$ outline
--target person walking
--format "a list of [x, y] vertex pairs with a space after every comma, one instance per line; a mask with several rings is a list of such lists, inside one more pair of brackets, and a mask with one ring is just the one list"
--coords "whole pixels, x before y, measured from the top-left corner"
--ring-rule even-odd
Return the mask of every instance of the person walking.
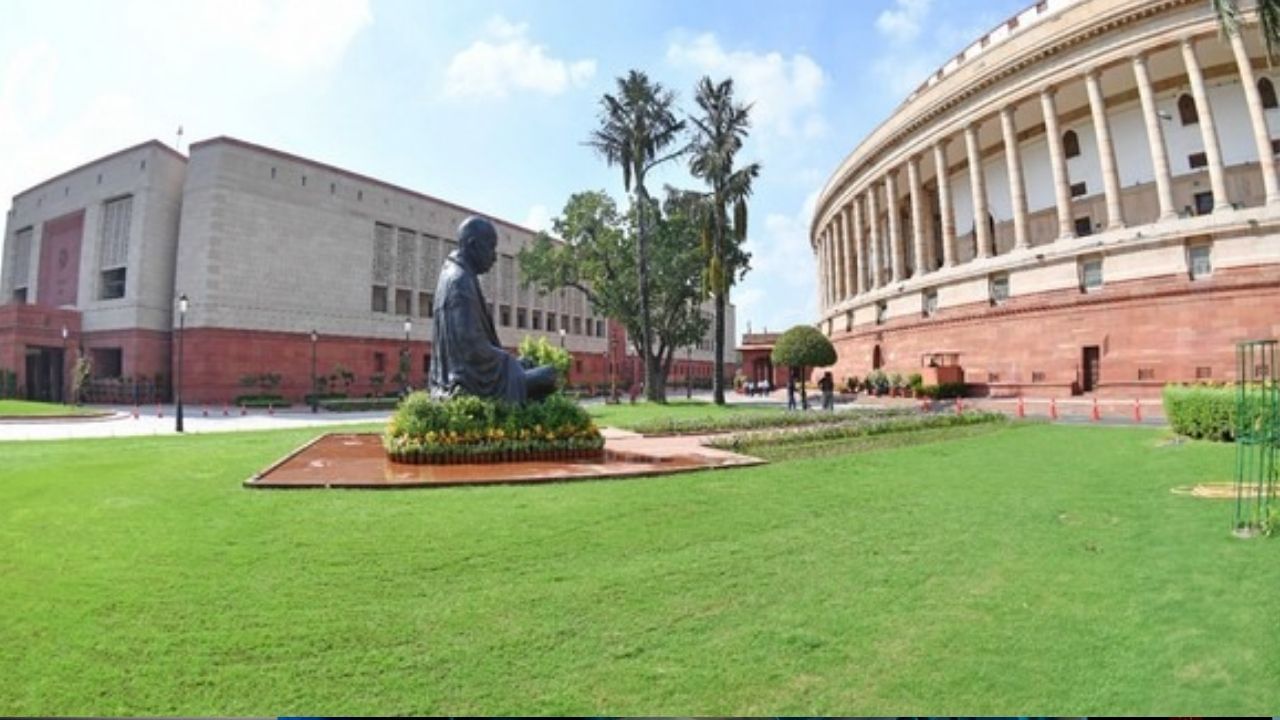
[[822, 393], [822, 405], [824, 410], [834, 411], [834, 396], [833, 398], [834, 382], [833, 377], [831, 372], [825, 372], [819, 383], [819, 387]]
[[788, 410], [797, 410], [796, 397], [796, 375], [793, 373], [789, 375], [787, 387]]

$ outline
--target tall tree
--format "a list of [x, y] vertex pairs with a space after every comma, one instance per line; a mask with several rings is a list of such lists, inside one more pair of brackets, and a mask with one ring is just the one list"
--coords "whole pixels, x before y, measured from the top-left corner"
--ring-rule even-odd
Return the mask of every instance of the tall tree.
[[[569, 287], [584, 293], [595, 312], [623, 324], [637, 353], [643, 355], [642, 313], [639, 300], [637, 264], [631, 261], [638, 241], [636, 211], [622, 217], [608, 193], [600, 191], [578, 193], [570, 197], [561, 215], [552, 222], [556, 238], [541, 232], [518, 256], [524, 282], [546, 291]], [[658, 401], [665, 401], [665, 385], [675, 351], [698, 341], [705, 334], [708, 324], [701, 312], [701, 268], [704, 263], [697, 240], [699, 223], [675, 192], [669, 192], [663, 207], [650, 199], [645, 214], [648, 219], [650, 288], [653, 311], [650, 326], [659, 373], [651, 386]]]
[[[1280, 0], [1256, 0], [1260, 23], [1260, 31], [1265, 42], [1269, 61], [1277, 57], [1276, 49], [1280, 47]], [[1238, 0], [1210, 0], [1210, 4], [1218, 19], [1224, 33], [1233, 34], [1238, 31], [1241, 15]]]
[[674, 94], [639, 71], [631, 69], [625, 77], [617, 78], [616, 94], [605, 94], [601, 100], [600, 127], [592, 132], [587, 144], [595, 149], [610, 166], [617, 165], [622, 168], [624, 188], [632, 197], [632, 211], [635, 215], [636, 231], [635, 257], [640, 318], [639, 336], [644, 360], [647, 398], [652, 401], [662, 401], [659, 391], [660, 358], [653, 350], [648, 244], [649, 240], [649, 197], [645, 184], [646, 175], [655, 167], [682, 154], [685, 149], [680, 142], [685, 125], [674, 113]]
[[735, 158], [750, 130], [750, 106], [734, 102], [732, 78], [714, 84], [709, 77], [703, 77], [697, 86], [695, 97], [700, 113], [692, 118], [695, 128], [690, 157], [690, 172], [708, 185], [710, 190], [705, 196], [703, 219], [703, 243], [706, 256], [705, 284], [714, 301], [714, 357], [713, 390], [715, 403], [723, 405], [725, 401], [724, 379], [725, 321], [728, 290], [749, 270], [750, 257], [744, 248], [747, 232], [747, 200], [752, 190], [752, 182], [760, 172], [760, 163], [754, 163], [735, 169]]

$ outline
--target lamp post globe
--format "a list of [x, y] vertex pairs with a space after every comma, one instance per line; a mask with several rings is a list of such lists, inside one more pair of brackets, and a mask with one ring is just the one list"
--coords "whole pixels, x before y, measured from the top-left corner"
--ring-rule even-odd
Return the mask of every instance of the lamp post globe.
[[185, 322], [185, 315], [189, 306], [188, 297], [183, 293], [178, 300], [179, 325], [178, 334], [178, 349], [177, 376], [175, 386], [175, 399], [176, 403], [175, 418], [175, 432], [184, 433], [184, 419], [182, 393], [183, 385], [183, 346]]

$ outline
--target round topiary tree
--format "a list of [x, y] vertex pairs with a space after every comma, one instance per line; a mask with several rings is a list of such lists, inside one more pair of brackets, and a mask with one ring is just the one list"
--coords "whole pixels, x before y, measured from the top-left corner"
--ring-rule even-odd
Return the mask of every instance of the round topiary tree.
[[797, 325], [784, 332], [776, 342], [771, 355], [774, 364], [789, 367], [801, 377], [801, 391], [802, 407], [807, 408], [807, 396], [805, 392], [804, 377], [805, 368], [830, 366], [836, 362], [837, 354], [829, 339], [816, 328], [808, 325]]

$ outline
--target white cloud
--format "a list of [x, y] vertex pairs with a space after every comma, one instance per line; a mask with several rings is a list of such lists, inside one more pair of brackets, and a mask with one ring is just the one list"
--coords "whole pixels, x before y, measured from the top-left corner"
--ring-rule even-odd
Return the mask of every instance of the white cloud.
[[815, 137], [825, 132], [826, 124], [818, 109], [827, 78], [821, 67], [808, 55], [796, 54], [788, 58], [777, 52], [762, 54], [745, 51], [726, 51], [713, 34], [705, 33], [689, 41], [679, 40], [670, 43], [667, 52], [667, 60], [677, 67], [690, 68], [715, 80], [728, 76], [734, 79], [736, 91], [741, 100], [753, 104], [752, 119], [757, 128], [784, 137]]
[[486, 37], [475, 41], [452, 58], [446, 71], [445, 94], [450, 97], [469, 98], [503, 98], [513, 91], [522, 90], [557, 96], [572, 87], [583, 87], [595, 76], [597, 62], [593, 59], [570, 61], [549, 57], [544, 46], [535, 44], [529, 39], [527, 24], [512, 24], [501, 16], [495, 16], [486, 25]]
[[908, 43], [915, 40], [920, 33], [922, 24], [929, 13], [931, 0], [894, 0], [894, 9], [888, 9], [881, 12], [878, 16], [875, 23], [877, 31], [898, 43]]
[[546, 206], [541, 204], [535, 204], [529, 210], [522, 224], [526, 228], [540, 232], [544, 231], [549, 232], [551, 229], [552, 216]]

